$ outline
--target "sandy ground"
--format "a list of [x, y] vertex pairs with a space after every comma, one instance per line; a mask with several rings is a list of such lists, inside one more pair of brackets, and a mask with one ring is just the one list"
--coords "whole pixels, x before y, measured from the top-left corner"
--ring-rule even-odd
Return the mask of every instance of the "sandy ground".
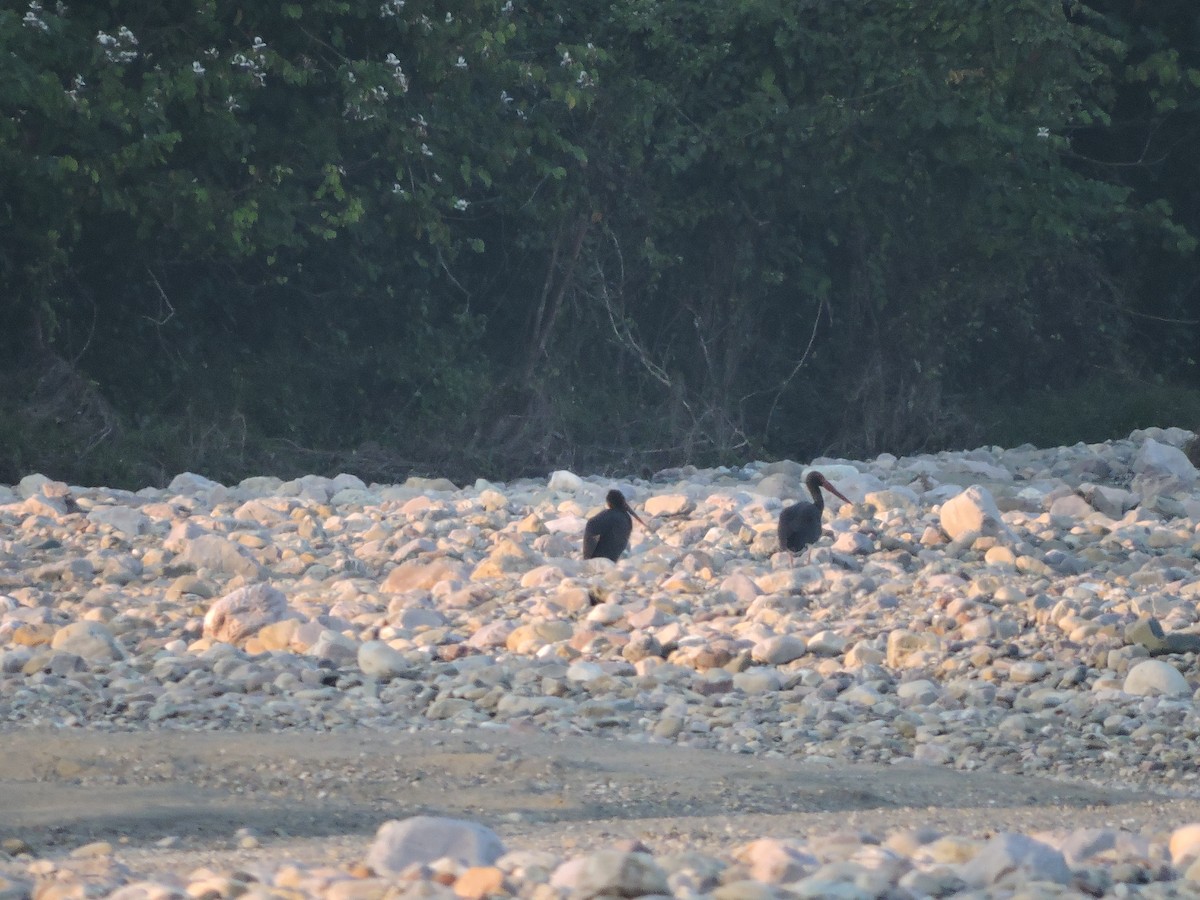
[[[0, 731], [0, 838], [20, 838], [39, 856], [58, 856], [92, 840], [112, 841], [124, 861], [143, 873], [209, 865], [230, 869], [260, 860], [296, 859], [347, 865], [362, 859], [379, 823], [420, 813], [470, 818], [494, 828], [510, 849], [549, 849], [565, 855], [608, 846], [624, 838], [640, 838], [657, 854], [692, 848], [724, 857], [747, 840], [850, 830], [883, 836], [894, 830], [926, 824], [948, 833], [982, 835], [992, 831], [1112, 825], [1155, 835], [1200, 818], [1200, 799], [1171, 799], [1091, 786], [921, 766], [837, 766], [613, 741], [587, 736], [564, 738], [539, 733], [484, 729], [471, 732], [205, 733], [166, 732], [134, 733]], [[240, 849], [237, 831], [252, 828], [262, 846]], [[24, 864], [0, 854], [0, 871], [16, 871]]]

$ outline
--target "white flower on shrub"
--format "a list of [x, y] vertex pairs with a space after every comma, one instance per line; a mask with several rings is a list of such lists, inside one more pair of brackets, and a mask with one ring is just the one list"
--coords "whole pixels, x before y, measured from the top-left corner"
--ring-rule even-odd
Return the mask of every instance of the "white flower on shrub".
[[49, 31], [49, 25], [40, 17], [43, 12], [43, 8], [38, 0], [32, 0], [23, 19], [23, 24], [27, 27], [32, 27], [44, 31]]
[[131, 30], [125, 26], [121, 26], [116, 37], [102, 31], [98, 32], [96, 40], [104, 50], [107, 61], [123, 64], [131, 62], [137, 58], [138, 54], [135, 49], [130, 49], [137, 46], [138, 40]]

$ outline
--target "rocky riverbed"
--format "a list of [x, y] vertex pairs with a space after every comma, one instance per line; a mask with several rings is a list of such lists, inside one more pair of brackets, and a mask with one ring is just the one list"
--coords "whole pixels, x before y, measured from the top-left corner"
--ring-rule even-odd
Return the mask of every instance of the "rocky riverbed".
[[[775, 523], [783, 504], [802, 498], [805, 466], [787, 461], [712, 470], [668, 469], [645, 481], [553, 473], [546, 479], [458, 486], [438, 478], [368, 486], [355, 477], [253, 478], [231, 487], [183, 473], [166, 488], [134, 492], [71, 486], [34, 474], [0, 491], [0, 712], [6, 749], [0, 773], [0, 897], [567, 897], [669, 895], [685, 898], [1000, 896], [1200, 896], [1200, 692], [1200, 486], [1180, 429], [1151, 429], [1101, 444], [813, 462], [852, 502], [826, 510], [824, 539], [802, 556], [777, 553]], [[619, 487], [646, 521], [619, 562], [580, 559], [580, 533], [610, 487]]]

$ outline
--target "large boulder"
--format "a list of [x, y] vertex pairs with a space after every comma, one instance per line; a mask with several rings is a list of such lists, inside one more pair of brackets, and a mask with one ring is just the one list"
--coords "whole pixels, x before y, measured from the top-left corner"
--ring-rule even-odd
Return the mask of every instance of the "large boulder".
[[68, 624], [58, 629], [51, 640], [51, 648], [58, 651], [73, 654], [87, 661], [112, 661], [122, 658], [123, 653], [111, 631], [103, 624], [96, 621], [84, 620]]
[[1022, 834], [1002, 832], [993, 836], [976, 856], [960, 868], [959, 873], [967, 885], [981, 889], [1005, 886], [1017, 886], [1032, 882], [1047, 882], [1065, 885], [1071, 883], [1072, 873], [1061, 852], [1044, 843]]
[[1143, 696], [1189, 696], [1192, 691], [1187, 681], [1175, 667], [1163, 660], [1145, 660], [1130, 668], [1122, 685], [1125, 693]]
[[366, 862], [377, 874], [392, 877], [399, 875], [410, 865], [432, 863], [443, 858], [449, 858], [467, 866], [489, 866], [507, 852], [498, 834], [485, 826], [471, 821], [431, 816], [416, 816], [401, 820], [392, 820], [381, 825], [368, 852]]
[[414, 590], [429, 590], [442, 581], [452, 580], [467, 581], [469, 574], [465, 566], [456, 560], [441, 557], [430, 559], [419, 558], [405, 562], [390, 571], [379, 588], [382, 593], [401, 593]]
[[204, 618], [204, 635], [214, 640], [230, 643], [238, 643], [253, 635], [266, 626], [284, 619], [289, 611], [287, 599], [283, 592], [268, 584], [263, 583], [240, 588], [215, 601]]
[[944, 502], [940, 507], [939, 521], [942, 528], [952, 540], [959, 540], [970, 535], [1011, 537], [1011, 533], [1003, 521], [1000, 511], [991, 493], [982, 485], [972, 485]]
[[1199, 475], [1196, 468], [1181, 449], [1149, 438], [1142, 444], [1133, 462], [1134, 476], [1131, 487], [1141, 495], [1144, 503], [1150, 499], [1164, 494], [1171, 495], [1188, 494], [1196, 487]]

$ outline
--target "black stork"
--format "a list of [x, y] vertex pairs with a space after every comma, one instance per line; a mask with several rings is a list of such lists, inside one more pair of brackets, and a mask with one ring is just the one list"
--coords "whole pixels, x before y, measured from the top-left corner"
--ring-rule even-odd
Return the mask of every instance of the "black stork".
[[608, 491], [606, 498], [607, 509], [588, 519], [584, 530], [583, 549], [584, 560], [603, 556], [615, 562], [627, 548], [632, 529], [632, 520], [636, 519], [642, 526], [646, 527], [644, 523], [633, 510], [620, 490], [613, 489]]
[[819, 540], [822, 530], [822, 516], [824, 509], [824, 501], [821, 488], [827, 490], [845, 502], [851, 502], [843, 495], [819, 472], [814, 470], [809, 472], [805, 479], [806, 486], [812, 497], [812, 502], [802, 501], [784, 508], [779, 516], [778, 531], [780, 549], [795, 552], [801, 552], [809, 545]]

